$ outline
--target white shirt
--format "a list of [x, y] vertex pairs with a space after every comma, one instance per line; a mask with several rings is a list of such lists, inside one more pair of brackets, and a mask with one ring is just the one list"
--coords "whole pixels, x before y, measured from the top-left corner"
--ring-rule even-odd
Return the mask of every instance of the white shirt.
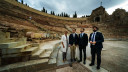
[[62, 35], [61, 40], [61, 42], [63, 42], [65, 48], [64, 49], [62, 44], [61, 48], [64, 53], [65, 51], [66, 53], [66, 51], [68, 47], [69, 40], [69, 36], [67, 34], [67, 39], [65, 35]]
[[73, 37], [75, 38], [75, 34], [77, 33], [73, 33]]
[[80, 33], [80, 37], [81, 37], [81, 33], [82, 34], [82, 38], [84, 33], [83, 33], [84, 32]]

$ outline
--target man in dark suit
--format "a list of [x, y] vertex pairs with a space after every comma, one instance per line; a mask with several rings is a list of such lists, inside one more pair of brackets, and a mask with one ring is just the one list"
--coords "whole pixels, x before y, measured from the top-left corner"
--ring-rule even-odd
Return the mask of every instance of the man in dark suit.
[[100, 69], [101, 59], [101, 53], [103, 46], [102, 42], [103, 43], [104, 42], [104, 38], [102, 34], [103, 33], [97, 32], [98, 28], [99, 27], [93, 26], [93, 33], [91, 33], [89, 39], [91, 50], [92, 59], [91, 62], [90, 66], [93, 66], [95, 63], [95, 55], [97, 52], [97, 69]]
[[82, 60], [82, 49], [84, 54], [84, 59], [83, 64], [86, 64], [86, 47], [88, 44], [88, 37], [86, 33], [84, 33], [84, 30], [86, 29], [82, 28], [80, 30], [81, 33], [79, 35], [79, 46], [80, 56], [80, 60], [77, 62], [81, 62]]
[[76, 61], [75, 56], [76, 47], [78, 44], [78, 35], [74, 32], [76, 32], [76, 29], [74, 27], [72, 30], [72, 34], [70, 34], [69, 38], [69, 42], [71, 53], [71, 62]]

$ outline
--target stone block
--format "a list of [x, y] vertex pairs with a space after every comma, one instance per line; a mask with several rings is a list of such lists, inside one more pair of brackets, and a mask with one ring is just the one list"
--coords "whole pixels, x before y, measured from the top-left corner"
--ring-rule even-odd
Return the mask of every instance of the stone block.
[[18, 53], [22, 50], [18, 48], [11, 48], [9, 49], [2, 49], [2, 55], [6, 55], [16, 53]]
[[35, 47], [39, 47], [39, 43], [33, 43], [32, 46]]
[[23, 56], [11, 57], [2, 58], [2, 65], [6, 65], [15, 63], [19, 62], [23, 62], [31, 60], [30, 59], [30, 55], [25, 55], [27, 56]]
[[1, 65], [2, 60], [1, 62], [1, 56], [0, 59], [0, 67]]
[[27, 72], [37, 72], [35, 65], [28, 65], [30, 66], [26, 66], [26, 68]]
[[48, 58], [49, 59], [52, 52], [53, 51], [47, 50], [49, 51], [45, 51], [44, 53], [41, 53], [39, 57], [42, 59], [47, 59]]
[[31, 48], [24, 49], [20, 52], [31, 52], [31, 54], [35, 53], [38, 49], [38, 47], [29, 47]]
[[21, 60], [22, 62], [21, 57], [9, 57], [7, 58], [2, 58], [2, 65], [5, 65], [14, 63], [21, 62]]
[[2, 43], [0, 44], [0, 48], [11, 48], [17, 46], [17, 42], [10, 42], [8, 43]]
[[3, 70], [1, 71], [0, 72], [11, 72], [8, 70]]
[[6, 32], [5, 34], [5, 38], [9, 39], [10, 37], [10, 32]]
[[7, 54], [17, 53], [21, 52], [21, 51], [31, 47], [31, 44], [24, 44], [26, 45], [17, 46], [19, 47], [9, 48], [3, 48], [2, 51], [2, 55]]
[[16, 68], [10, 69], [10, 72], [28, 72], [26, 68], [27, 67], [20, 67]]

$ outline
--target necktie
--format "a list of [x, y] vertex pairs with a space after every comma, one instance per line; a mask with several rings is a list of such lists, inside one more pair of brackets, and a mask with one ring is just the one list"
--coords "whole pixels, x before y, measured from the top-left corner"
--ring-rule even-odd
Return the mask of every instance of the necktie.
[[82, 32], [80, 35], [81, 39], [82, 37]]
[[92, 42], [94, 41], [95, 33], [93, 33]]

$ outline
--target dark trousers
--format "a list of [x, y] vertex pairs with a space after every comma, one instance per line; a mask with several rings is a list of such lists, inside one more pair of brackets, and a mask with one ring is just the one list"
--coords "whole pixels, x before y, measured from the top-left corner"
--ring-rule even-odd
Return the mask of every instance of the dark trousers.
[[100, 66], [101, 62], [101, 52], [102, 48], [98, 48], [94, 46], [96, 45], [93, 45], [91, 48], [91, 52], [92, 58], [91, 63], [94, 64], [95, 62], [95, 54], [97, 54], [97, 66]]
[[82, 51], [83, 49], [84, 57], [84, 62], [86, 59], [86, 46], [79, 46], [80, 56], [80, 61], [82, 61]]
[[66, 52], [63, 52], [63, 60], [67, 59], [66, 58]]

